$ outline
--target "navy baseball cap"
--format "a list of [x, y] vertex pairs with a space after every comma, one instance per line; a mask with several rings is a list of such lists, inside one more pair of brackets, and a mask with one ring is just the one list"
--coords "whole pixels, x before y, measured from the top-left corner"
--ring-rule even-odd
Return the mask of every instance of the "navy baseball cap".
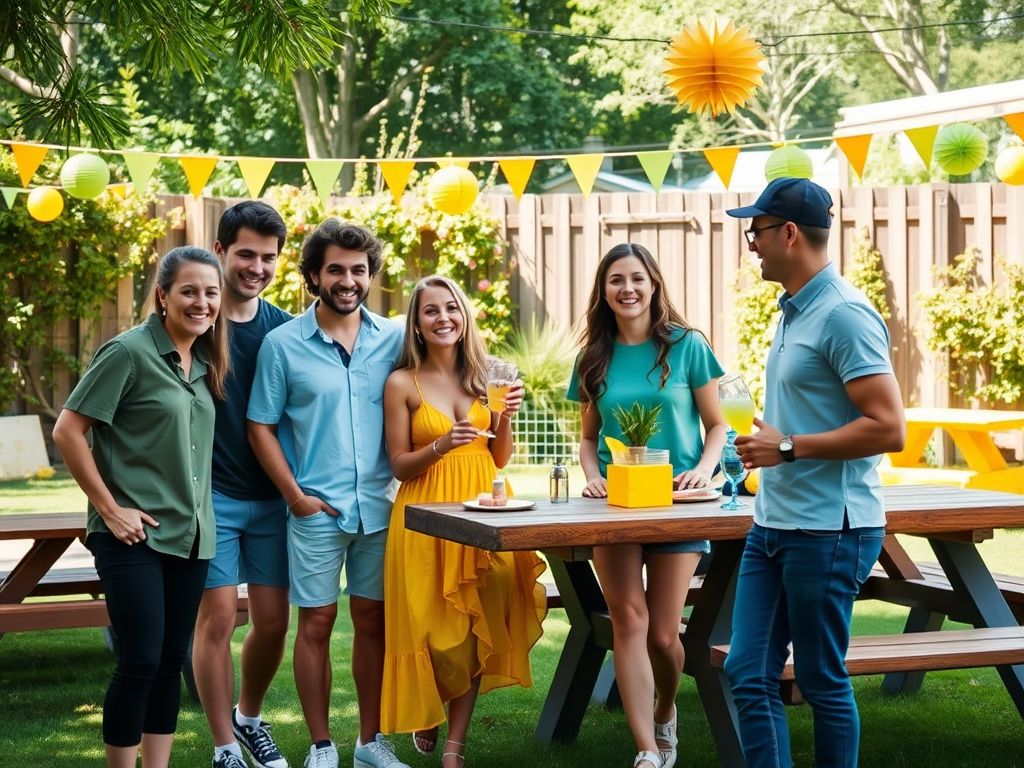
[[770, 182], [753, 205], [725, 211], [729, 216], [740, 218], [751, 218], [761, 215], [775, 216], [800, 225], [830, 229], [832, 221], [831, 210], [833, 203], [827, 190], [807, 179], [802, 178], [780, 177]]

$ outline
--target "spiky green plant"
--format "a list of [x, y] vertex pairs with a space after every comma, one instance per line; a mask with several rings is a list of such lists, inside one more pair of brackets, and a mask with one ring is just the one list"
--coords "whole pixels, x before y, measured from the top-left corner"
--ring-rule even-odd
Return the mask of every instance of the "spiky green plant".
[[658, 417], [660, 416], [661, 406], [657, 405], [649, 408], [635, 402], [628, 411], [620, 405], [612, 412], [625, 438], [631, 446], [646, 446], [652, 437], [660, 432]]
[[563, 401], [571, 376], [576, 349], [572, 333], [554, 323], [539, 325], [534, 320], [526, 327], [513, 331], [504, 344], [493, 351], [497, 356], [516, 365], [524, 382], [527, 393], [540, 410], [550, 410]]

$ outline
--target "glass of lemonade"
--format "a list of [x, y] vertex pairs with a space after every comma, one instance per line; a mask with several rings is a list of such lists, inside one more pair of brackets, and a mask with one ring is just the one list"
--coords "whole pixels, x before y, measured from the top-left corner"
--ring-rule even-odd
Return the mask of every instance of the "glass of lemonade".
[[513, 365], [503, 361], [495, 360], [489, 369], [487, 389], [487, 400], [489, 409], [493, 412], [500, 413], [505, 409], [505, 401], [518, 375], [518, 369]]
[[735, 372], [721, 378], [719, 382], [719, 393], [721, 409], [726, 422], [740, 435], [748, 435], [752, 433], [754, 414], [754, 404], [750, 393], [741, 376]]

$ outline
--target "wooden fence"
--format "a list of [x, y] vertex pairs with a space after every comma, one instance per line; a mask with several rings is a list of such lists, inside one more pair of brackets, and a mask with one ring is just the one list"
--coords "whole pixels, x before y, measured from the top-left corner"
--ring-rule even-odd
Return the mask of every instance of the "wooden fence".
[[[667, 290], [688, 320], [706, 333], [724, 364], [730, 365], [736, 351], [731, 329], [734, 296], [732, 287], [742, 259], [751, 258], [741, 231], [750, 223], [726, 216], [724, 210], [753, 202], [755, 194], [664, 193], [660, 194], [617, 194], [524, 196], [518, 203], [513, 197], [491, 196], [483, 199], [500, 221], [513, 271], [512, 297], [522, 324], [534, 319], [570, 327], [583, 315], [598, 261], [611, 246], [628, 241], [644, 245], [657, 256], [667, 282]], [[894, 366], [907, 405], [961, 405], [942, 378], [943, 364], [927, 353], [919, 339], [917, 293], [933, 286], [933, 267], [947, 265], [970, 244], [981, 248], [981, 275], [985, 282], [1002, 280], [995, 254], [1002, 254], [1012, 263], [1024, 263], [1024, 187], [982, 184], [931, 184], [914, 187], [832, 189], [835, 217], [829, 248], [832, 258], [843, 269], [856, 231], [865, 226], [881, 254], [890, 284], [891, 330]], [[185, 214], [158, 245], [159, 252], [183, 243], [212, 248], [220, 213], [235, 200], [162, 195], [157, 204], [157, 214], [181, 206]], [[403, 295], [376, 287], [368, 302], [380, 312], [403, 311]], [[104, 314], [124, 325], [132, 314], [124, 306], [132, 294], [121, 286], [118, 306]]]

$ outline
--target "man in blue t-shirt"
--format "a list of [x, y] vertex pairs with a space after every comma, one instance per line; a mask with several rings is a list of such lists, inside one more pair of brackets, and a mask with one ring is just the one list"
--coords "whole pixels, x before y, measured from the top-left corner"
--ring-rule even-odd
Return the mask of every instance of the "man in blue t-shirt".
[[763, 467], [752, 528], [746, 540], [737, 584], [731, 646], [725, 668], [736, 702], [741, 743], [748, 768], [792, 766], [789, 735], [779, 682], [792, 644], [797, 685], [813, 712], [815, 764], [846, 768], [858, 765], [859, 719], [845, 663], [854, 600], [880, 553], [886, 520], [876, 468], [880, 454], [903, 449], [905, 424], [900, 390], [891, 369], [888, 327], [860, 291], [843, 279], [827, 254], [832, 202], [829, 192], [807, 179], [779, 178], [770, 183], [753, 206], [726, 211], [732, 217], [753, 219], [745, 234], [750, 250], [759, 256], [763, 279], [782, 284], [781, 320], [768, 355], [764, 420], [754, 420], [759, 432], [735, 439], [746, 468]]
[[[219, 223], [215, 251], [221, 260], [225, 276], [220, 315], [229, 322], [231, 369], [225, 383], [226, 401], [217, 400], [212, 481], [217, 544], [195, 628], [193, 662], [196, 684], [214, 742], [213, 768], [246, 768], [241, 745], [259, 768], [287, 768], [288, 764], [277, 748], [261, 715], [264, 698], [282, 659], [290, 617], [288, 597], [287, 506], [257, 460], [247, 438], [246, 412], [262, 340], [270, 331], [292, 319], [289, 314], [258, 297], [274, 277], [287, 232], [283, 219], [271, 206], [259, 201], [245, 201], [226, 210]], [[240, 691], [237, 706], [231, 708], [234, 686], [234, 668], [230, 648], [237, 607], [237, 586], [248, 583], [249, 612], [252, 625], [242, 646]]]

